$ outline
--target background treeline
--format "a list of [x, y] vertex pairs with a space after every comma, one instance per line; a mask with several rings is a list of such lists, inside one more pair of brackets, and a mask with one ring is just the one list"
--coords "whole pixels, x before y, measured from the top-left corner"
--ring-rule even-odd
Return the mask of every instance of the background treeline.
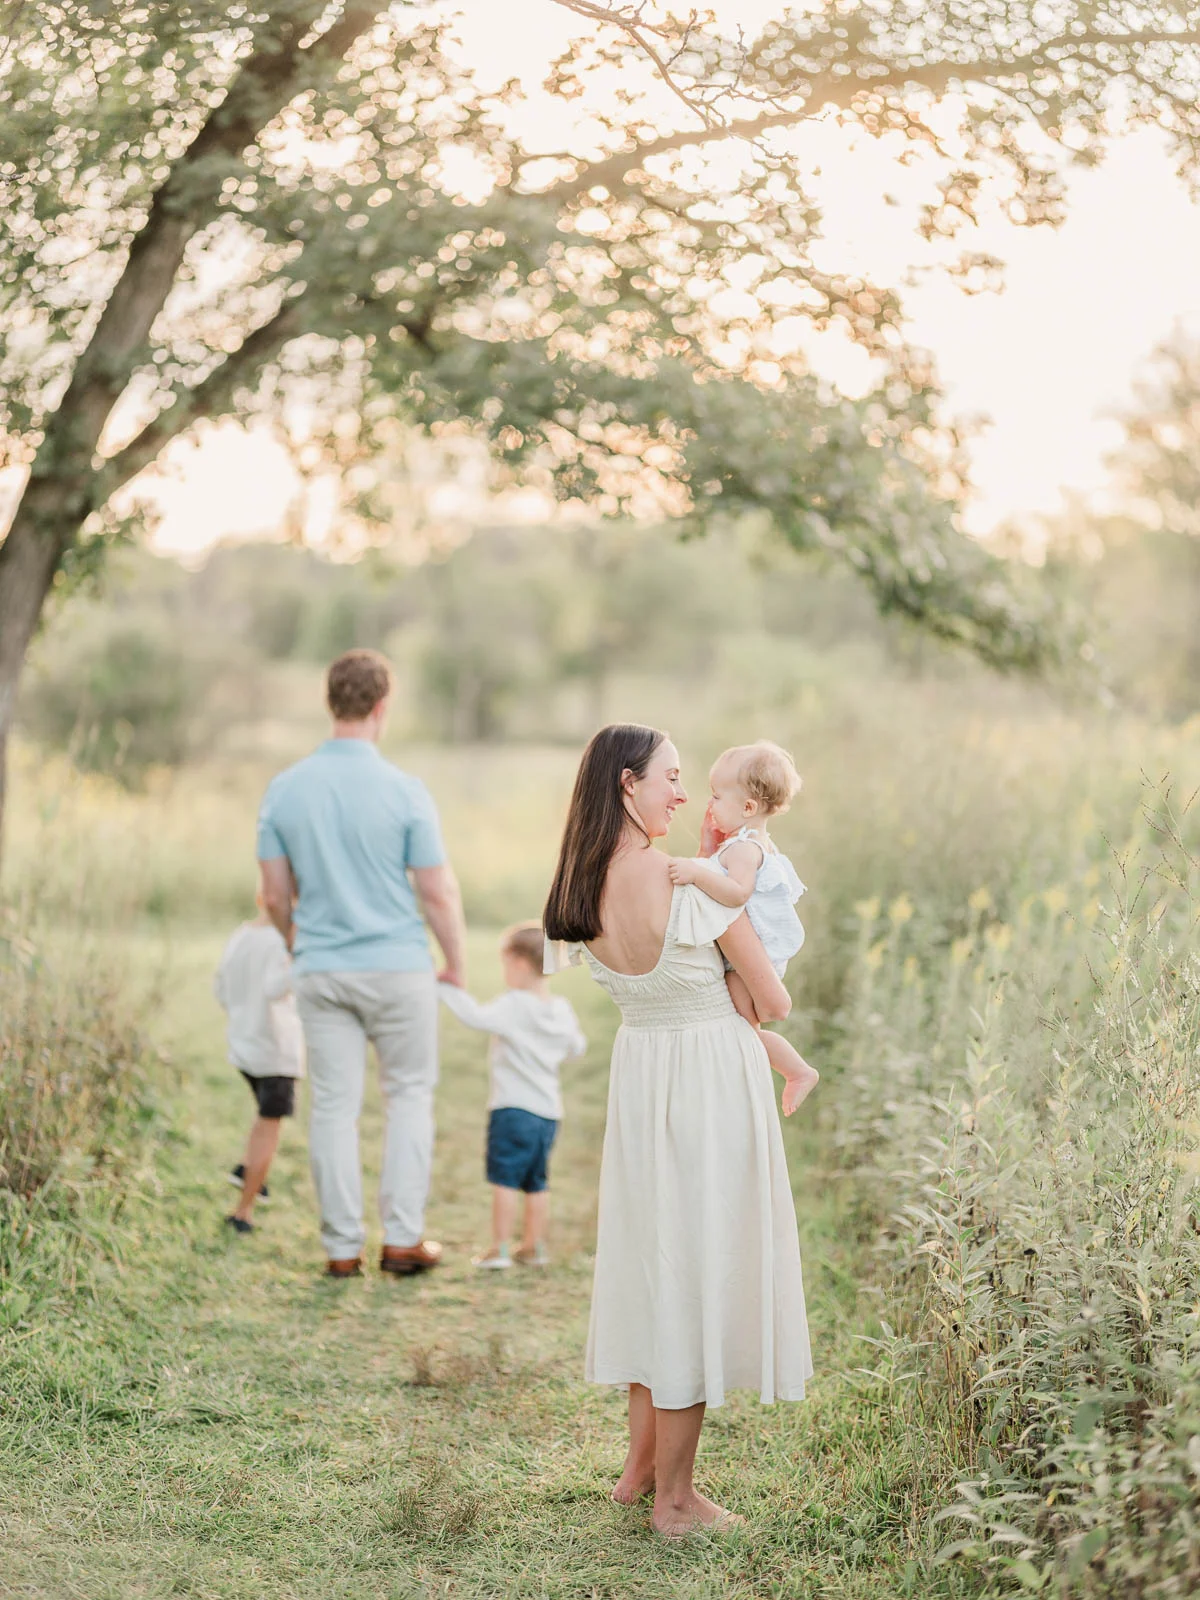
[[[400, 671], [397, 730], [423, 743], [577, 742], [610, 714], [634, 681], [654, 700], [707, 697], [718, 709], [753, 685], [760, 701], [784, 703], [835, 678], [983, 676], [981, 670], [878, 611], [853, 578], [792, 554], [750, 523], [683, 543], [668, 531], [621, 527], [484, 529], [441, 559], [400, 567], [376, 555], [343, 564], [289, 545], [252, 544], [217, 548], [198, 569], [131, 549], [112, 562], [101, 587], [62, 602], [38, 643], [21, 707], [22, 726], [42, 746], [69, 751], [76, 765], [138, 782], [148, 769], [224, 752], [239, 728], [280, 717], [300, 694], [313, 703], [313, 672], [343, 649], [367, 644], [388, 651]], [[1066, 520], [1051, 530], [1049, 581], [1071, 590], [1088, 640], [1081, 692], [1159, 720], [1186, 720], [1200, 705], [1200, 541], [1186, 532], [1115, 518]]]

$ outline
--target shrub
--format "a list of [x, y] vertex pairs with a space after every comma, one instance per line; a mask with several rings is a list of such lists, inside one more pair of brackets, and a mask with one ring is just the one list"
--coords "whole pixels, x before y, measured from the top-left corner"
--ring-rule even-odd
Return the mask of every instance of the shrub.
[[70, 629], [56, 629], [51, 646], [38, 652], [21, 701], [21, 722], [40, 742], [52, 748], [69, 750], [77, 766], [115, 775], [128, 783], [136, 783], [152, 764], [178, 764], [195, 748], [202, 726], [202, 713], [216, 669], [212, 656], [178, 629], [147, 616], [82, 609]]
[[99, 952], [55, 962], [44, 960], [30, 941], [19, 936], [10, 914], [0, 948], [0, 1187], [28, 1200], [56, 1186], [62, 1191], [97, 1181], [119, 1187], [139, 1155], [153, 1118], [152, 1068], [157, 1060], [147, 1043], [124, 974]]
[[1200, 1447], [1200, 1232], [1196, 1219], [1200, 1168], [1200, 961], [1191, 950], [1200, 874], [1193, 844], [1163, 795], [1153, 795], [1135, 834], [1116, 856], [1107, 887], [1099, 866], [1109, 847], [1085, 816], [1076, 827], [1077, 876], [1004, 896], [1012, 909], [1000, 918], [1001, 889], [980, 885], [955, 925], [936, 928], [906, 899], [860, 904], [860, 937], [844, 1025], [848, 1072], [839, 1090], [839, 1137], [846, 1159], [871, 1178], [880, 1214], [890, 1214], [884, 1245], [911, 1337], [923, 1347], [924, 1384], [940, 1406], [964, 1472], [957, 1499], [944, 1515], [964, 1533], [946, 1551], [992, 1567], [1005, 1589], [1083, 1596], [1184, 1600], [1200, 1581]]

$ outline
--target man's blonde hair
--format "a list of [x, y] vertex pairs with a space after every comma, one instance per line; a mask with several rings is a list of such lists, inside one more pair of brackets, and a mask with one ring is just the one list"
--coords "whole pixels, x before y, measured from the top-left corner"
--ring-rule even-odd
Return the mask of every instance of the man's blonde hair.
[[545, 938], [541, 923], [537, 921], [526, 921], [512, 926], [503, 933], [501, 943], [502, 952], [519, 956], [539, 973], [543, 970]]
[[726, 758], [736, 762], [736, 781], [760, 806], [768, 817], [787, 811], [795, 795], [802, 788], [802, 781], [788, 752], [772, 741], [762, 740], [726, 752]]

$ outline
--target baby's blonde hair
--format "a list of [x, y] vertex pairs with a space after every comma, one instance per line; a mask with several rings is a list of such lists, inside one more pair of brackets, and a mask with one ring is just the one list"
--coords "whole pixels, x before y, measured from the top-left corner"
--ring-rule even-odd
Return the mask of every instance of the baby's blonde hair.
[[787, 811], [795, 795], [802, 788], [802, 781], [790, 755], [779, 745], [767, 740], [761, 740], [752, 744], [727, 750], [722, 758], [737, 761], [736, 781], [762, 808], [768, 817]]
[[502, 934], [501, 949], [503, 953], [516, 955], [525, 961], [539, 973], [543, 970], [545, 940], [542, 925], [537, 921], [528, 921], [512, 925]]

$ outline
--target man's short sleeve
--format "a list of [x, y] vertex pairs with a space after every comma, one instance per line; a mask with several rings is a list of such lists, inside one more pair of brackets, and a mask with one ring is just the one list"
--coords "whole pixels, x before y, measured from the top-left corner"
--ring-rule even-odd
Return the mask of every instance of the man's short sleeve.
[[277, 828], [273, 813], [273, 782], [267, 789], [260, 807], [257, 825], [257, 859], [261, 861], [271, 860], [288, 855]]
[[405, 867], [417, 869], [443, 865], [446, 857], [437, 810], [431, 795], [423, 784], [415, 784], [409, 796], [410, 811], [407, 825]]

